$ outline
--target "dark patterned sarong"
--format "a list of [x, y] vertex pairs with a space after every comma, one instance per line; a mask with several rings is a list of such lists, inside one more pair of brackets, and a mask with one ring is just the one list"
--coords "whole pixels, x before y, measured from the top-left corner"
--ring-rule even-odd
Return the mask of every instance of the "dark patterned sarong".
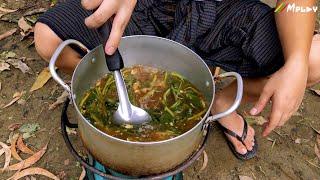
[[[209, 66], [218, 66], [227, 71], [235, 71], [246, 77], [258, 77], [270, 75], [282, 67], [284, 63], [283, 56], [274, 18], [273, 9], [262, 3], [256, 0], [226, 0], [222, 1], [206, 0], [138, 0], [131, 19], [125, 31], [125, 35], [152, 35], [164, 37], [171, 39], [185, 45], [190, 48], [202, 57]], [[92, 11], [86, 11], [81, 6], [80, 0], [71, 0], [59, 4], [41, 16], [37, 21], [48, 25], [62, 40], [73, 39], [78, 40], [91, 49], [101, 44], [97, 31], [87, 28], [84, 23], [84, 19], [92, 13]]]

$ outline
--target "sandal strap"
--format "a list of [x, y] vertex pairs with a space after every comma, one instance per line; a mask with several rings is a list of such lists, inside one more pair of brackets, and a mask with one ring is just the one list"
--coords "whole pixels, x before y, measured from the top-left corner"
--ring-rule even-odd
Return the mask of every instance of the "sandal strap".
[[220, 124], [221, 127], [224, 132], [233, 137], [237, 138], [237, 140], [239, 140], [243, 145], [244, 143], [245, 138], [246, 140], [248, 129], [248, 125], [246, 121], [243, 116], [239, 115], [241, 116], [244, 123], [243, 129], [242, 136], [240, 136], [234, 132], [225, 127]]

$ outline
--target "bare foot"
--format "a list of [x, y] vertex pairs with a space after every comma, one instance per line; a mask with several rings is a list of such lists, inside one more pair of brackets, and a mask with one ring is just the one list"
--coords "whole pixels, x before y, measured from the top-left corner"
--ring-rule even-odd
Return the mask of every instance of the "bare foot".
[[[250, 126], [248, 126], [247, 136], [245, 140], [244, 139], [244, 144], [236, 138], [226, 133], [225, 134], [226, 136], [234, 146], [237, 152], [243, 155], [252, 150], [255, 142], [254, 141], [254, 137], [255, 133], [254, 129]], [[232, 131], [241, 137], [243, 132], [244, 125], [244, 121], [240, 115], [234, 112], [230, 115], [220, 120], [219, 121], [220, 124], [231, 131]]]
[[[228, 138], [235, 148], [235, 150], [239, 153], [243, 155], [252, 150], [254, 145], [254, 137], [255, 133], [254, 129], [250, 126], [248, 124], [247, 135], [247, 136], [244, 141], [244, 144], [236, 138], [226, 133], [225, 134], [227, 138]], [[244, 121], [240, 115], [235, 112], [233, 112], [233, 113], [225, 117], [221, 118], [218, 122], [224, 127], [235, 133], [239, 136], [241, 137], [243, 133], [244, 125]], [[227, 94], [224, 90], [225, 94], [217, 94], [214, 104], [214, 108], [212, 111], [213, 114], [224, 111], [229, 107], [231, 103], [229, 101], [233, 102], [233, 99], [229, 99], [228, 97], [232, 97], [232, 95]], [[228, 98], [223, 98], [226, 97]]]

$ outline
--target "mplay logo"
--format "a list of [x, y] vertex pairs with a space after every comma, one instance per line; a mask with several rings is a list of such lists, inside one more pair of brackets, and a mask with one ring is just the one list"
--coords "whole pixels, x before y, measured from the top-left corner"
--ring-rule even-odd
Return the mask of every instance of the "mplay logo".
[[309, 6], [299, 6], [294, 3], [287, 3], [283, 2], [281, 3], [276, 7], [274, 11], [275, 13], [279, 13], [286, 9], [286, 12], [303, 13], [317, 12], [318, 8], [317, 6], [307, 7]]

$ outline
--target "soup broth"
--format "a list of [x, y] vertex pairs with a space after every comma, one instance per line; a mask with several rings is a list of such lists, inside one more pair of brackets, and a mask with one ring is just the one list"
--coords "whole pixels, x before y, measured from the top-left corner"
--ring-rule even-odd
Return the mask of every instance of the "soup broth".
[[101, 79], [96, 82], [95, 86], [86, 92], [81, 99], [79, 106], [81, 114], [96, 127], [102, 131], [110, 135], [124, 140], [144, 142], [166, 140], [180, 135], [189, 130], [193, 127], [201, 120], [202, 116], [206, 113], [208, 106], [201, 92], [185, 78], [176, 72], [168, 72], [158, 69], [139, 65], [128, 68], [124, 68], [122, 72], [128, 91], [130, 101], [134, 105], [142, 108], [148, 112], [152, 118], [151, 122], [136, 126], [128, 124], [118, 125], [113, 122], [113, 113], [117, 110], [118, 104], [118, 97], [114, 78], [112, 73], [108, 73]]

